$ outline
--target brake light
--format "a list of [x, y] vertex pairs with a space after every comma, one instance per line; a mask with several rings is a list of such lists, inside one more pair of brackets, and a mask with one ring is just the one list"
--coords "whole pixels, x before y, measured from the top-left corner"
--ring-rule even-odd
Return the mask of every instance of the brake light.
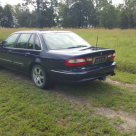
[[[89, 57], [87, 58], [80, 58], [70, 59], [66, 60], [65, 65], [68, 66], [77, 66], [81, 65], [92, 64], [94, 59], [97, 57]], [[114, 53], [106, 55], [107, 56], [107, 60], [110, 60], [115, 58], [115, 51]]]
[[115, 58], [115, 54], [117, 53], [114, 52], [111, 59], [114, 59]]
[[95, 58], [86, 58], [88, 64], [92, 64], [93, 63], [93, 59]]
[[65, 65], [68, 66], [72, 66], [85, 65], [87, 64], [86, 60], [83, 58], [78, 58], [74, 59], [70, 59], [65, 62]]
[[111, 54], [108, 54], [107, 56], [107, 60], [110, 60], [115, 58], [115, 52]]
[[110, 60], [112, 58], [112, 54], [108, 54], [107, 56], [107, 60]]

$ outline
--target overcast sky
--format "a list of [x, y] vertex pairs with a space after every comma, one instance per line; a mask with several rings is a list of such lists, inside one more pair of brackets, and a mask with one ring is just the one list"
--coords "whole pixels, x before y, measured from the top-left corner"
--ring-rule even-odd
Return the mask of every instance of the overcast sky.
[[[2, 5], [3, 6], [7, 4], [13, 5], [17, 5], [18, 3], [22, 3], [24, 1], [22, 0], [0, 0], [0, 1]], [[120, 4], [118, 3], [123, 3], [123, 0], [112, 0], [112, 3], [116, 5]]]

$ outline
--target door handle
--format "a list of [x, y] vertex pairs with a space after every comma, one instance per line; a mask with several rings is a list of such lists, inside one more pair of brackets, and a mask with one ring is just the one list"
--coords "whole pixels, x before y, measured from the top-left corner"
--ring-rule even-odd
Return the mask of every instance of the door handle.
[[31, 54], [29, 53], [28, 51], [25, 55], [26, 56]]
[[13, 50], [8, 50], [7, 54], [8, 53], [11, 53], [12, 51]]

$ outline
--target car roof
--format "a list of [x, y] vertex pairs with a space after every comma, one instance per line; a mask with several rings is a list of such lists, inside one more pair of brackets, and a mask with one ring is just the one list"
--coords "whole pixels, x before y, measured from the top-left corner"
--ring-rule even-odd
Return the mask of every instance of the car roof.
[[30, 31], [27, 30], [23, 31], [18, 31], [13, 33], [68, 33], [72, 31], [62, 31], [58, 30], [60, 31], [56, 30], [28, 30]]

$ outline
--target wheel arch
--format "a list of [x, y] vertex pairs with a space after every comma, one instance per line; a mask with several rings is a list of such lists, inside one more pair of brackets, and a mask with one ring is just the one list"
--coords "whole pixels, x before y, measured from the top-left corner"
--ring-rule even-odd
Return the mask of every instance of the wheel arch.
[[35, 65], [41, 65], [39, 66], [44, 67], [42, 65], [36, 62], [34, 62], [30, 64], [29, 69], [29, 73], [31, 74], [32, 69], [34, 66]]
[[[28, 70], [31, 75], [31, 73], [32, 69], [34, 65], [40, 65], [43, 69], [44, 67], [42, 61], [40, 58], [36, 58], [32, 60], [29, 62], [29, 69]], [[45, 70], [45, 69], [44, 68], [44, 70]]]

